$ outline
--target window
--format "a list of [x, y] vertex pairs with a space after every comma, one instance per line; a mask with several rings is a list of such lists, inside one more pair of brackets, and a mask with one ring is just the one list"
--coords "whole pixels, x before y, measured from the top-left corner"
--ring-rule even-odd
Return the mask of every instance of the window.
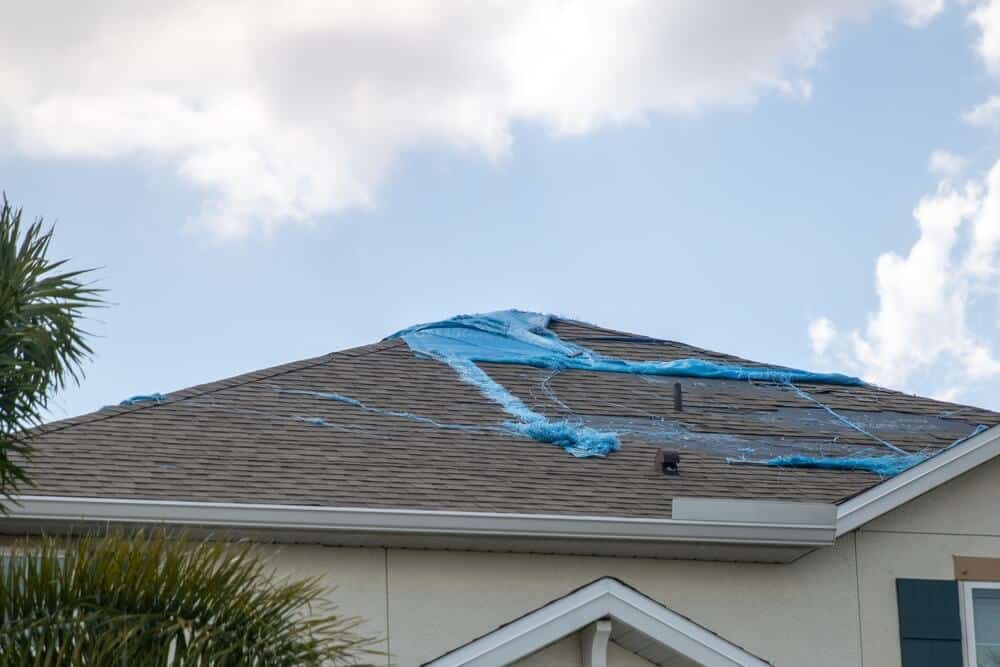
[[962, 582], [962, 611], [966, 664], [970, 667], [1000, 667], [1000, 582]]

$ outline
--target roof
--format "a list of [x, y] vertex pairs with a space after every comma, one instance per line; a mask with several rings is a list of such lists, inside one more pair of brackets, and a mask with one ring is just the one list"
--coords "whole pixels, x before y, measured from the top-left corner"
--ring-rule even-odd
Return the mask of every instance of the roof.
[[[532, 410], [553, 420], [580, 416], [618, 431], [621, 448], [604, 458], [575, 458], [562, 449], [500, 428], [511, 416], [441, 361], [416, 355], [403, 339], [392, 339], [170, 393], [162, 401], [115, 407], [43, 426], [34, 437], [35, 455], [26, 468], [37, 483], [32, 495], [309, 506], [661, 518], [670, 518], [673, 497], [760, 499], [840, 503], [883, 482], [883, 477], [864, 471], [790, 468], [732, 462], [732, 448], [749, 442], [767, 453], [792, 451], [804, 442], [838, 452], [880, 450], [872, 435], [908, 452], [938, 453], [979, 426], [1000, 424], [1000, 414], [876, 387], [795, 382], [806, 395], [779, 384], [695, 377], [664, 377], [542, 368], [510, 363], [478, 363], [479, 367]], [[762, 364], [672, 341], [660, 340], [555, 318], [547, 325], [560, 339], [616, 359], [665, 362], [694, 358], [753, 367]], [[654, 468], [655, 454], [665, 447], [681, 452], [680, 475], [668, 476]], [[683, 411], [674, 410], [673, 384], [681, 385]], [[672, 425], [665, 438], [642, 425]], [[862, 426], [871, 436], [847, 425], [833, 413]], [[335, 394], [351, 401], [325, 400], [319, 394]]]

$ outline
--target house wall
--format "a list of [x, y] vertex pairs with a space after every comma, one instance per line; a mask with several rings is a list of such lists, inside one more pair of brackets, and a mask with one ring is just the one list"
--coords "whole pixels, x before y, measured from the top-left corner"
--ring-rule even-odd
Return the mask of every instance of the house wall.
[[866, 667], [900, 665], [898, 616], [894, 583], [896, 578], [954, 579], [953, 555], [977, 556], [1000, 558], [1000, 458], [977, 468], [861, 528], [857, 533], [862, 640]]
[[[366, 630], [388, 636], [393, 664], [411, 667], [434, 658], [602, 576], [614, 576], [735, 643], [781, 667], [836, 666], [890, 667], [900, 665], [895, 578], [953, 578], [953, 554], [1000, 557], [1000, 461], [987, 464], [838, 540], [835, 545], [812, 552], [791, 564], [781, 565], [545, 555], [381, 549], [353, 549], [290, 545], [271, 549], [278, 569], [303, 574], [318, 574], [339, 587], [334, 598], [345, 612], [367, 618]], [[578, 643], [571, 638], [546, 649], [546, 661], [538, 662], [540, 653], [520, 664], [561, 664], [579, 654]]]
[[[743, 564], [572, 556], [308, 547], [285, 545], [274, 554], [274, 562], [281, 571], [322, 575], [339, 586], [334, 598], [344, 611], [368, 618], [367, 629], [384, 635], [388, 629], [388, 647], [396, 665], [411, 667], [421, 664], [602, 576], [615, 576], [679, 612], [780, 665], [860, 665], [856, 578], [853, 543], [849, 540], [786, 565]], [[837, 619], [838, 632], [830, 632], [829, 625], [816, 623], [815, 610], [821, 610], [824, 618]]]
[[580, 667], [582, 659], [579, 634], [575, 633], [557, 642], [546, 647], [514, 663], [512, 667]]

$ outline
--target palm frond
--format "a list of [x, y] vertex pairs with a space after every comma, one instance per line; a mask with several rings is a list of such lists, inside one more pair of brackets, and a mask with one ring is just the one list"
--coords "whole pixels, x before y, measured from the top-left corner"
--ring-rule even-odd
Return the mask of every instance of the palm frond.
[[[9, 499], [23, 485], [30, 485], [30, 480], [22, 464], [32, 453], [28, 430], [41, 423], [43, 413], [53, 393], [82, 378], [82, 364], [92, 353], [80, 321], [85, 310], [102, 305], [101, 290], [81, 281], [89, 270], [65, 270], [66, 260], [53, 261], [47, 258], [52, 239], [52, 228], [46, 229], [40, 219], [27, 224], [22, 223], [22, 210], [12, 207], [4, 194], [0, 208], [0, 499]], [[5, 512], [4, 503], [0, 502], [0, 513]]]
[[158, 531], [150, 534], [89, 536], [78, 539], [43, 539], [38, 543], [22, 542], [14, 548], [0, 577], [0, 664], [91, 665], [117, 664], [180, 667], [218, 665], [223, 666], [361, 665], [364, 658], [375, 655], [373, 640], [357, 633], [358, 619], [340, 617], [324, 598], [325, 590], [317, 579], [282, 580], [269, 570], [251, 545], [190, 540]]

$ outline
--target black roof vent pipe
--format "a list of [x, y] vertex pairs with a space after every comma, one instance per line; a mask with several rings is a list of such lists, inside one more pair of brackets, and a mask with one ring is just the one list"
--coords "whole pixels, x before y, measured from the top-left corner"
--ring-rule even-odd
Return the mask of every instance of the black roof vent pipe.
[[679, 470], [680, 456], [679, 452], [666, 450], [659, 450], [656, 455], [655, 464], [656, 471], [666, 475], [674, 476], [679, 475]]

